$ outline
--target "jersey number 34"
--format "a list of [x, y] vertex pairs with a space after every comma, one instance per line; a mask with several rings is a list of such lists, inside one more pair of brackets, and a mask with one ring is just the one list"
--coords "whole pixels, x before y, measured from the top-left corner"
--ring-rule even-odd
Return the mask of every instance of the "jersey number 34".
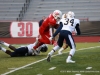
[[74, 20], [74, 19], [69, 20], [68, 18], [66, 21], [67, 22], [63, 24], [66, 25], [68, 25], [70, 22], [71, 26], [73, 26]]

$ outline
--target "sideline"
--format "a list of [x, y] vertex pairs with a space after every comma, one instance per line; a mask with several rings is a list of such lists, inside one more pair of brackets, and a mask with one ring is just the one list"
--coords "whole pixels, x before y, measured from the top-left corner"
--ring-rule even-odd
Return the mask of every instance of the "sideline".
[[[16, 71], [22, 69], [31, 65], [35, 64], [44, 60], [46, 60], [46, 58], [44, 58], [35, 62], [33, 62], [24, 66], [20, 67], [10, 71], [3, 74], [0, 75], [6, 75]], [[83, 48], [76, 50], [78, 51], [90, 49], [97, 48], [99, 48], [100, 46], [95, 46], [93, 47]], [[58, 55], [60, 54], [56, 54], [51, 57], [53, 57]], [[68, 53], [69, 51], [65, 52], [62, 53]]]

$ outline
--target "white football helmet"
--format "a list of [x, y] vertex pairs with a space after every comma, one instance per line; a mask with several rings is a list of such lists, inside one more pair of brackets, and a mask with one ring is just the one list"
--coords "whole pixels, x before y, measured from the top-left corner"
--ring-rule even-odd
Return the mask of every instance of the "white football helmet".
[[62, 12], [60, 10], [56, 10], [53, 12], [53, 16], [58, 22], [60, 20], [62, 16]]
[[67, 16], [71, 18], [74, 18], [75, 16], [74, 12], [70, 11], [69, 11]]

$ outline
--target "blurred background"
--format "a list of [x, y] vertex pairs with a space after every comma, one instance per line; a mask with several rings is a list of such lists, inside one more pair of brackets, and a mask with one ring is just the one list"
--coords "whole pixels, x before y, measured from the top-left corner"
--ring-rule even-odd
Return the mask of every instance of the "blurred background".
[[3, 40], [9, 43], [30, 43], [34, 42], [35, 38], [38, 34], [38, 27], [37, 28], [39, 20], [41, 20], [43, 16], [47, 16], [55, 10], [57, 9], [62, 11], [63, 13], [67, 13], [69, 11], [73, 11], [75, 13], [75, 17], [79, 19], [80, 19], [81, 23], [80, 26], [82, 34], [81, 36], [74, 36], [76, 42], [99, 42], [100, 40], [100, 0], [0, 0], [0, 40]]

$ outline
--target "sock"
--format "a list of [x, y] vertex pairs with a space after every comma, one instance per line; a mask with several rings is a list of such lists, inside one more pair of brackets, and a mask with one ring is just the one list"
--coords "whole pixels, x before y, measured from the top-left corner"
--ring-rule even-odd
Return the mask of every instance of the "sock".
[[8, 47], [9, 47], [10, 44], [9, 44], [5, 42], [2, 44], [4, 45]]
[[48, 54], [52, 55], [54, 52], [54, 50], [51, 50], [50, 54], [49, 52]]
[[57, 45], [57, 46], [54, 47], [49, 54], [51, 55], [56, 51], [61, 48]]
[[71, 60], [71, 56], [69, 55], [67, 59], [67, 60]]
[[6, 49], [2, 47], [1, 46], [1, 50], [4, 52], [6, 52]]
[[57, 45], [58, 46], [56, 46], [52, 49], [56, 51], [61, 48]]
[[63, 51], [64, 50], [63, 46], [59, 51]]
[[34, 44], [37, 45], [38, 44], [38, 40], [36, 40]]
[[71, 49], [69, 54], [73, 56], [75, 52], [75, 49]]

